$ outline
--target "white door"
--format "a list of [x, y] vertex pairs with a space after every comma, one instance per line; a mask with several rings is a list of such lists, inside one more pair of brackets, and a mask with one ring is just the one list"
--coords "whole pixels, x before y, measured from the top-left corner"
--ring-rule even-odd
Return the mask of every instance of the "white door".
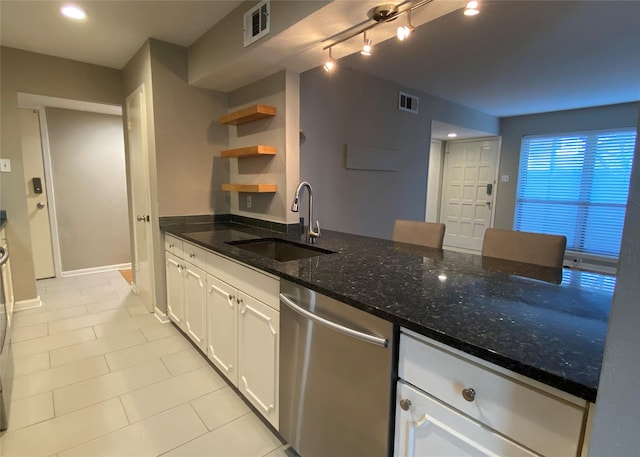
[[236, 289], [216, 278], [208, 275], [207, 280], [208, 293], [207, 298], [207, 356], [227, 377], [237, 387], [237, 314], [237, 301], [239, 297]]
[[197, 345], [200, 349], [205, 350], [205, 346], [206, 342], [205, 338], [206, 332], [205, 311], [206, 301], [206, 274], [200, 269], [188, 263], [187, 262], [185, 274], [185, 312], [186, 332]]
[[19, 109], [19, 118], [22, 142], [23, 164], [26, 187], [28, 215], [34, 266], [36, 279], [50, 278], [55, 276], [51, 230], [44, 171], [40, 125], [38, 111], [30, 109]]
[[499, 456], [532, 456], [536, 455], [499, 434], [442, 403], [430, 396], [400, 381], [397, 391], [395, 444], [394, 457], [432, 457]]
[[166, 265], [167, 297], [167, 313], [170, 319], [176, 323], [180, 327], [184, 329], [184, 279], [183, 274], [184, 268], [182, 265], [183, 261], [172, 254], [165, 252]]
[[444, 179], [440, 221], [446, 224], [444, 243], [445, 247], [460, 248], [477, 251], [481, 251], [485, 229], [492, 226], [493, 203], [496, 189], [496, 175], [498, 156], [498, 139], [482, 140], [448, 142], [446, 146], [444, 164]]
[[240, 293], [240, 312], [238, 328], [238, 361], [239, 365], [238, 376], [238, 388], [267, 420], [275, 427], [279, 428], [278, 415], [278, 381], [279, 359], [278, 355], [279, 329], [279, 313], [270, 307], [241, 292]]
[[134, 289], [140, 296], [150, 312], [154, 310], [153, 250], [150, 217], [149, 169], [148, 160], [147, 135], [146, 102], [144, 85], [142, 85], [126, 98], [126, 106], [131, 186], [131, 216], [133, 223], [134, 253], [133, 257], [134, 281]]

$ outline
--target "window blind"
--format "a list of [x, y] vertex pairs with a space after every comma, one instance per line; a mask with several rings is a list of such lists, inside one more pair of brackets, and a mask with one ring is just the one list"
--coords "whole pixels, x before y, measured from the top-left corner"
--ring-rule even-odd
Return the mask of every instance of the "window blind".
[[567, 250], [609, 257], [618, 257], [626, 207], [636, 134], [635, 129], [627, 129], [538, 136], [524, 136], [522, 143], [517, 190], [514, 230], [565, 235], [567, 239]]

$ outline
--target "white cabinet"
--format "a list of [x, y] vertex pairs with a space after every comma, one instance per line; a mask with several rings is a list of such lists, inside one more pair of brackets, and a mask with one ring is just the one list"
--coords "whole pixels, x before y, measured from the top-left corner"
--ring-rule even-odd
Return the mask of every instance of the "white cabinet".
[[400, 341], [398, 396], [396, 406], [396, 427], [395, 448], [396, 456], [467, 455], [533, 455], [576, 456], [580, 452], [587, 406], [585, 401], [539, 383], [416, 334], [403, 330]]
[[184, 273], [184, 293], [185, 315], [185, 331], [201, 350], [205, 350], [206, 322], [205, 314], [206, 292], [206, 273], [199, 268], [187, 263]]
[[279, 312], [244, 293], [240, 293], [238, 335], [238, 358], [239, 364], [238, 377], [239, 389], [274, 426], [278, 428], [278, 402], [279, 390], [278, 385], [279, 363]]
[[208, 253], [207, 260], [208, 277], [207, 288], [207, 356], [274, 427], [279, 428], [279, 410], [278, 406], [279, 388], [279, 312], [276, 307], [279, 303], [279, 279], [216, 254]]
[[509, 456], [533, 456], [537, 455], [514, 443], [494, 431], [467, 417], [423, 392], [401, 381], [399, 381], [397, 390], [398, 400], [397, 408], [395, 457], [432, 456], [436, 457], [449, 456], [463, 457], [500, 455]]
[[183, 273], [184, 267], [183, 265], [184, 261], [178, 257], [168, 252], [165, 253], [166, 265], [167, 295], [167, 311], [169, 318], [181, 328], [184, 328], [184, 280]]
[[[180, 328], [204, 351], [206, 346], [206, 320], [205, 315], [206, 293], [206, 272], [177, 255], [165, 251], [166, 265], [167, 295], [167, 312], [170, 319]], [[200, 258], [205, 256], [205, 251], [201, 249]], [[183, 254], [182, 249], [176, 249], [177, 254]]]
[[237, 387], [238, 359], [237, 349], [238, 315], [238, 304], [239, 298], [237, 290], [226, 283], [208, 274], [207, 279], [207, 300], [206, 304], [207, 322], [207, 355], [214, 364]]

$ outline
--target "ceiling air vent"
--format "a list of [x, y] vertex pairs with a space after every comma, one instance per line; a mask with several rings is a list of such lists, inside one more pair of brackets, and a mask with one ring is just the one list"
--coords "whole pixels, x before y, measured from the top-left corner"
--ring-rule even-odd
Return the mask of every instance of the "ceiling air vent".
[[404, 92], [399, 92], [399, 100], [398, 109], [404, 111], [415, 113], [418, 114], [419, 99], [418, 97]]
[[269, 33], [270, 29], [270, 5], [269, 0], [265, 0], [256, 5], [244, 14], [244, 47], [246, 47]]

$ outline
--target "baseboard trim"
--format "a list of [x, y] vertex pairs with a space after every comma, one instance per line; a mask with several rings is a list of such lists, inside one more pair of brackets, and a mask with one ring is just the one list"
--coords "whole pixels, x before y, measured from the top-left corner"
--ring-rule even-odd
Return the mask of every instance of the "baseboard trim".
[[16, 301], [14, 305], [13, 311], [16, 312], [22, 311], [30, 309], [41, 308], [44, 304], [39, 295], [37, 298], [26, 300]]
[[111, 271], [124, 269], [128, 269], [132, 268], [132, 263], [125, 263], [123, 264], [111, 265], [84, 269], [65, 271], [61, 273], [62, 278], [63, 277], [77, 276], [98, 273]]
[[165, 324], [170, 322], [170, 319], [169, 319], [167, 314], [163, 312], [156, 307], [154, 309], [154, 314], [156, 318], [160, 323]]

